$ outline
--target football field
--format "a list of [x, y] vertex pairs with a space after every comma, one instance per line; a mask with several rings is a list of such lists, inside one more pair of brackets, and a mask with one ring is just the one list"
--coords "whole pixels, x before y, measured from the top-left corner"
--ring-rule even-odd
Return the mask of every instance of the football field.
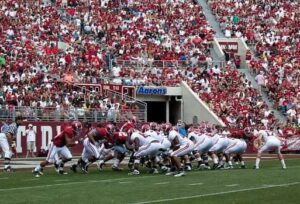
[[254, 161], [247, 161], [247, 169], [215, 170], [201, 171], [195, 170], [188, 172], [186, 176], [177, 178], [161, 174], [153, 175], [143, 172], [138, 176], [127, 176], [128, 171], [114, 172], [108, 168], [100, 172], [95, 169], [91, 169], [88, 175], [80, 172], [76, 174], [71, 172], [67, 175], [58, 175], [52, 167], [45, 169], [44, 175], [38, 178], [34, 177], [29, 170], [21, 170], [11, 173], [0, 173], [0, 195], [1, 203], [5, 204], [28, 203], [70, 203], [74, 204], [81, 203], [98, 203], [102, 204], [117, 203], [131, 204], [154, 203], [245, 203], [253, 204], [262, 203], [299, 203], [300, 175], [300, 159], [291, 159], [286, 160], [287, 168], [286, 170], [281, 169], [278, 160], [262, 160], [260, 170], [256, 170], [252, 169]]

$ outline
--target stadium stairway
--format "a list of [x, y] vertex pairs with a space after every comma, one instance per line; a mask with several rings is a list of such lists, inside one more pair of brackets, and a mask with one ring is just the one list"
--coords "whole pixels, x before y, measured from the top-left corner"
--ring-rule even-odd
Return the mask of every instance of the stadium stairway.
[[[208, 5], [206, 1], [207, 0], [197, 0], [200, 6], [202, 7], [204, 15], [206, 16], [208, 22], [213, 29], [216, 33], [216, 38], [225, 38], [225, 36], [223, 32], [222, 32], [218, 22], [217, 22]], [[275, 116], [281, 123], [285, 123], [287, 119], [283, 114], [276, 109], [274, 109], [273, 102], [269, 100], [269, 99], [266, 92], [264, 90], [262, 94], [263, 99], [266, 103], [271, 111], [273, 111]], [[258, 89], [258, 85], [256, 82], [254, 77], [247, 68], [242, 68], [237, 70], [240, 72], [245, 74], [248, 80], [250, 80], [254, 88]], [[215, 61], [221, 61], [222, 59], [221, 60], [212, 48], [211, 50], [211, 56], [214, 62]], [[254, 52], [253, 48], [252, 47], [252, 52]]]

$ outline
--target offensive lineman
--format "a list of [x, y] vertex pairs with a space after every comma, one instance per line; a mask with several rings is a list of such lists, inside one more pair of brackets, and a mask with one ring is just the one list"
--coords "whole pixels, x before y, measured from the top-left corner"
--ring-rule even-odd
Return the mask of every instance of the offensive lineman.
[[65, 163], [72, 160], [72, 156], [70, 150], [67, 148], [70, 147], [74, 146], [77, 144], [74, 139], [77, 136], [81, 133], [82, 128], [82, 124], [79, 122], [74, 121], [71, 125], [66, 126], [63, 131], [53, 138], [51, 143], [49, 145], [49, 151], [47, 156], [45, 160], [43, 161], [32, 171], [35, 176], [38, 177], [43, 174], [43, 168], [48, 165], [55, 162], [55, 158], [59, 155], [63, 157], [56, 163], [59, 167], [59, 169], [58, 173], [63, 174], [65, 174], [63, 167]]

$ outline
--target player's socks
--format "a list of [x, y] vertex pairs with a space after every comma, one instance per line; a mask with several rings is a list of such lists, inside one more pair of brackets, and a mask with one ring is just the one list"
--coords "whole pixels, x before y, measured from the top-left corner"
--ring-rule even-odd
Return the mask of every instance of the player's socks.
[[284, 160], [282, 158], [281, 162], [282, 168], [285, 169], [286, 169], [286, 165]]
[[260, 158], [256, 158], [255, 167], [256, 168], [258, 169], [259, 168]]

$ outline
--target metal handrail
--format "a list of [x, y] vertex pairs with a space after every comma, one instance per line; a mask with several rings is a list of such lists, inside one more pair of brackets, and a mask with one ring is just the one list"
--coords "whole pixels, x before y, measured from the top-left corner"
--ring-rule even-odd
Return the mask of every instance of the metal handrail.
[[146, 110], [141, 111], [137, 111], [130, 109], [124, 110], [116, 104], [114, 104], [115, 108], [114, 111], [104, 110], [92, 108], [86, 109], [82, 107], [54, 108], [56, 107], [43, 107], [45, 108], [37, 107], [24, 106], [18, 107], [19, 106], [11, 107], [0, 107], [0, 120], [5, 121], [9, 120], [13, 120], [17, 115], [21, 115], [28, 121], [63, 121], [78, 120], [82, 120], [90, 122], [110, 121], [117, 122], [124, 122], [131, 118], [135, 116], [139, 121], [144, 122], [146, 118]]

